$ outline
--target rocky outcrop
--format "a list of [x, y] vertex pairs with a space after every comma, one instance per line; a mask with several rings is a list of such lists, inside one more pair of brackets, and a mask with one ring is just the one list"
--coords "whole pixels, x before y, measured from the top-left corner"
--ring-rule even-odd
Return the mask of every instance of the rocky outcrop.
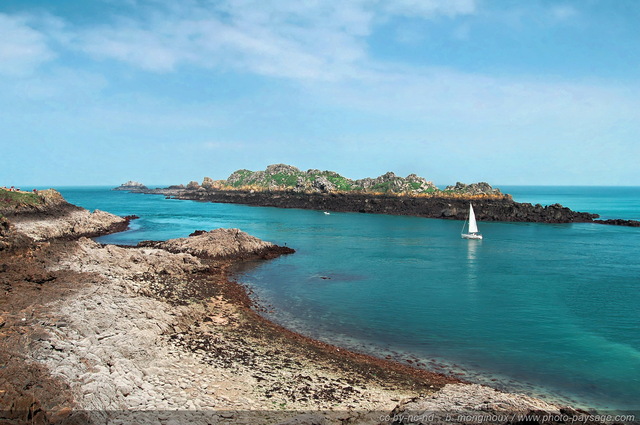
[[97, 210], [91, 212], [81, 209], [56, 217], [50, 217], [40, 218], [32, 217], [24, 219], [18, 217], [13, 221], [15, 226], [18, 231], [32, 238], [37, 241], [40, 241], [63, 238], [72, 239], [82, 237], [93, 237], [125, 230], [128, 226], [129, 222], [133, 217], [124, 218], [103, 211]]
[[292, 190], [296, 192], [307, 193], [359, 192], [384, 193], [404, 193], [409, 194], [430, 193], [438, 190], [436, 186], [431, 182], [412, 173], [405, 178], [397, 176], [390, 172], [376, 178], [368, 178], [357, 180], [348, 179], [333, 171], [323, 171], [316, 169], [311, 169], [305, 172], [286, 164], [269, 165], [264, 171], [252, 171], [244, 169], [235, 172], [224, 182], [228, 187], [243, 188], [252, 188], [260, 190]]
[[204, 178], [201, 184], [201, 187], [208, 190], [208, 189], [212, 189], [221, 188], [225, 185], [226, 182], [219, 180], [215, 180], [215, 181], [209, 177], [204, 177]]
[[254, 257], [265, 258], [274, 258], [283, 254], [294, 253], [293, 249], [278, 246], [272, 243], [263, 241], [237, 229], [228, 229], [220, 228], [209, 232], [203, 231], [197, 231], [188, 237], [158, 242], [152, 241], [139, 242], [138, 247], [150, 247], [159, 248], [174, 253], [187, 253], [196, 257], [219, 260], [224, 259], [245, 259]]
[[470, 184], [465, 184], [457, 181], [456, 185], [446, 187], [445, 192], [451, 192], [469, 195], [503, 195], [499, 189], [493, 187], [486, 182], [482, 182]]
[[68, 203], [59, 192], [51, 189], [44, 191], [40, 191], [37, 195], [40, 202], [31, 204], [15, 205], [9, 210], [5, 209], [1, 212], [8, 218], [17, 232], [36, 241], [40, 241], [63, 238], [73, 239], [85, 236], [93, 237], [125, 230], [131, 220], [137, 218], [133, 216], [121, 217], [99, 210], [92, 212]]
[[7, 218], [0, 216], [0, 253], [17, 249], [25, 248], [33, 243], [33, 239], [17, 231], [15, 227]]
[[[325, 177], [321, 176], [312, 181], [310, 187], [315, 191], [323, 193], [328, 193], [332, 192], [336, 190], [336, 186]], [[296, 188], [299, 189], [303, 185], [297, 185]]]
[[434, 183], [416, 175], [417, 174], [411, 174], [405, 178], [397, 176], [392, 172], [388, 172], [374, 179], [370, 178], [361, 179], [354, 182], [354, 185], [366, 192], [401, 193], [422, 193], [438, 190]]
[[10, 227], [10, 222], [4, 217], [0, 216], [0, 252], [10, 247], [11, 243], [9, 239]]
[[13, 192], [12, 194], [17, 196], [4, 202], [0, 202], [0, 214], [10, 218], [16, 216], [41, 215], [57, 215], [80, 209], [80, 208], [66, 202], [60, 193], [53, 189], [38, 191], [36, 193], [28, 192]]
[[113, 190], [134, 191], [146, 190], [148, 189], [146, 186], [139, 182], [135, 181], [126, 181], [128, 182], [122, 184], [118, 187], [114, 188]]
[[103, 246], [87, 238], [80, 238], [74, 250], [68, 253], [67, 259], [60, 262], [60, 267], [76, 271], [89, 273], [96, 272], [106, 273], [107, 276], [124, 276], [130, 279], [145, 273], [160, 276], [178, 276], [195, 273], [206, 269], [199, 259], [187, 253], [171, 253], [165, 250], [147, 247], [140, 249], [135, 249], [109, 245]]
[[489, 198], [477, 197], [472, 199], [463, 197], [425, 197], [369, 194], [363, 193], [302, 193], [294, 191], [267, 192], [263, 191], [222, 190], [201, 192], [193, 191], [181, 191], [164, 192], [160, 190], [151, 193], [166, 194], [174, 198], [179, 199], [288, 208], [296, 208], [328, 211], [374, 213], [463, 220], [467, 219], [469, 203], [473, 203], [477, 219], [481, 221], [541, 222], [550, 223], [591, 222], [599, 215], [573, 211], [559, 204], [546, 206], [515, 202], [508, 198]]
[[640, 227], [640, 221], [635, 220], [613, 219], [609, 219], [605, 220], [594, 220], [595, 223], [611, 225], [625, 226], [632, 227]]

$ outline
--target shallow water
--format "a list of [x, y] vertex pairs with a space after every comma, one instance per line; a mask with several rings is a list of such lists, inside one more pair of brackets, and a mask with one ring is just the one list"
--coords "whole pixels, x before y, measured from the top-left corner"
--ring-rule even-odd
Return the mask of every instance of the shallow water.
[[[90, 209], [98, 208], [118, 214], [137, 214], [142, 218], [133, 222], [131, 231], [99, 238], [104, 243], [136, 243], [141, 240], [183, 237], [197, 229], [236, 227], [261, 238], [297, 249], [296, 254], [254, 265], [239, 274], [239, 278], [253, 289], [262, 303], [273, 307], [269, 317], [293, 329], [327, 341], [378, 354], [434, 360], [448, 371], [462, 372], [471, 379], [513, 389], [571, 399], [585, 406], [628, 411], [640, 411], [640, 258], [640, 229], [592, 224], [479, 223], [484, 241], [464, 240], [458, 236], [463, 223], [456, 221], [350, 213], [333, 213], [329, 216], [317, 211], [266, 208], [172, 200], [153, 195], [132, 194], [97, 188], [60, 188], [67, 200]], [[605, 218], [640, 219], [640, 188], [502, 187], [518, 201], [547, 204], [558, 202], [577, 210], [599, 213]]]

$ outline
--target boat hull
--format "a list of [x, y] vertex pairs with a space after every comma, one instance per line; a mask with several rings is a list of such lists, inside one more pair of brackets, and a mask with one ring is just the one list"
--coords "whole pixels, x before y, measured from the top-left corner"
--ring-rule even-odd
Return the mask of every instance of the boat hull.
[[468, 233], [470, 234], [461, 234], [461, 237], [464, 239], [474, 239], [479, 240], [483, 239], [482, 235], [478, 234], [474, 234]]

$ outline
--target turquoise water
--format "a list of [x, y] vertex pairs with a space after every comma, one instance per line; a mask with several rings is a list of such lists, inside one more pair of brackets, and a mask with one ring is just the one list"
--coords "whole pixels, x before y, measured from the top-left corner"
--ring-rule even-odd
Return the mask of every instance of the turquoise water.
[[[251, 266], [238, 273], [238, 278], [253, 289], [261, 303], [272, 307], [271, 318], [305, 334], [367, 352], [404, 358], [411, 356], [453, 372], [465, 373], [466, 378], [513, 390], [568, 399], [584, 406], [625, 411], [640, 411], [640, 229], [590, 224], [478, 223], [486, 239], [479, 241], [460, 239], [461, 222], [410, 217], [321, 212], [167, 200], [160, 196], [123, 193], [102, 188], [59, 188], [69, 201], [90, 209], [98, 208], [118, 214], [137, 214], [142, 218], [133, 222], [132, 230], [100, 238], [103, 243], [135, 243], [140, 240], [182, 237], [197, 229], [237, 227], [258, 237], [295, 248], [296, 254]], [[577, 210], [599, 213], [606, 218], [640, 219], [640, 188], [502, 187], [518, 201], [547, 204], [558, 202]]]

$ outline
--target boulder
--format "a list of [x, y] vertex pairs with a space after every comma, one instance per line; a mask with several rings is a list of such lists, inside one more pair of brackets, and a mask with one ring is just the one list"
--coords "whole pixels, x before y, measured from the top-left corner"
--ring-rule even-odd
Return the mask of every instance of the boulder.
[[311, 187], [322, 193], [329, 193], [335, 190], [336, 188], [334, 184], [329, 181], [326, 177], [322, 176], [320, 176], [311, 183]]
[[292, 249], [277, 246], [272, 243], [263, 241], [237, 229], [228, 229], [220, 228], [208, 232], [196, 231], [186, 238], [171, 239], [163, 242], [146, 241], [140, 242], [137, 246], [158, 248], [175, 253], [185, 253], [202, 258], [221, 259], [234, 258], [269, 257], [273, 254], [293, 253]]
[[204, 177], [201, 186], [202, 187], [206, 189], [210, 189], [214, 187], [214, 180], [209, 177]]

